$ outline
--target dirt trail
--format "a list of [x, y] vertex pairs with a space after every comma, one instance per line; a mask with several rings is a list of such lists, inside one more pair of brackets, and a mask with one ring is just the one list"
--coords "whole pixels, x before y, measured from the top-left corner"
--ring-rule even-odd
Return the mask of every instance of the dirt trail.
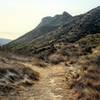
[[18, 90], [19, 92], [19, 94], [15, 96], [16, 95], [11, 94], [13, 95], [9, 95], [5, 97], [6, 96], [0, 96], [0, 100], [75, 100], [77, 99], [72, 99], [73, 97], [71, 96], [75, 93], [73, 92], [75, 91], [69, 90], [68, 91], [67, 84], [65, 76], [65, 66], [62, 64], [57, 65], [53, 66], [49, 65], [49, 66], [44, 68], [36, 66], [33, 65], [32, 62], [21, 62], [17, 61], [22, 64], [23, 64], [27, 67], [29, 67], [35, 71], [39, 72], [40, 74], [40, 80], [35, 82], [36, 83], [32, 86], [24, 88], [22, 86], [22, 89]]
[[23, 64], [32, 68], [36, 71], [39, 72], [41, 77], [40, 76], [40, 81], [35, 84], [32, 88], [32, 95], [34, 96], [27, 100], [71, 100], [72, 96], [71, 98], [71, 94], [73, 94], [73, 93], [70, 89], [70, 92], [67, 88], [66, 80], [65, 75], [65, 67], [62, 65], [60, 65], [50, 66], [46, 68], [42, 68], [35, 66], [30, 65], [32, 64], [25, 64], [25, 63]]

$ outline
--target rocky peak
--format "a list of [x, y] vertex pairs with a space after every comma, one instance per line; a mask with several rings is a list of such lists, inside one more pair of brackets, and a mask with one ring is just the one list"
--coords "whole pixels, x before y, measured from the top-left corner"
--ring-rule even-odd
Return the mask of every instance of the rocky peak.
[[62, 15], [68, 17], [72, 17], [70, 14], [65, 11], [64, 11]]
[[64, 11], [62, 14], [55, 15], [54, 17], [48, 16], [43, 18], [39, 26], [39, 27], [42, 26], [50, 26], [48, 25], [53, 26], [59, 26], [63, 24], [71, 18], [73, 17], [68, 13]]

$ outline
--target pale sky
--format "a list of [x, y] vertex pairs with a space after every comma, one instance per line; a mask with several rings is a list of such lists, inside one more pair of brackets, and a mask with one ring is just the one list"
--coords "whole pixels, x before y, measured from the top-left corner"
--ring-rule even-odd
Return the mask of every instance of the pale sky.
[[15, 39], [31, 30], [35, 28], [36, 27], [43, 17], [48, 16], [54, 16], [56, 14], [60, 14], [64, 11], [66, 11], [73, 15], [77, 15], [83, 13], [84, 13], [98, 6], [100, 6], [100, 0], [0, 0], [0, 38], [2, 38]]

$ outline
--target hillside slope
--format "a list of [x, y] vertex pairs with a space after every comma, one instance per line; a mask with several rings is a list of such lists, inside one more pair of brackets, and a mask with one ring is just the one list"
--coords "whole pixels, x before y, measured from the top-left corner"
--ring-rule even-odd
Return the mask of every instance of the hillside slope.
[[[98, 8], [93, 9], [90, 11], [82, 15], [77, 16], [73, 17], [67, 14], [59, 15], [52, 18], [51, 17], [44, 18], [42, 23], [40, 23], [38, 27], [35, 30], [28, 33], [22, 37], [8, 44], [7, 46], [14, 51], [16, 51], [20, 53], [31, 55], [40, 53], [45, 50], [50, 51], [50, 52], [55, 50], [56, 48], [54, 50], [54, 45], [60, 42], [67, 43], [72, 43], [79, 40], [80, 39], [87, 35], [92, 34], [100, 33], [100, 7], [96, 7]], [[67, 18], [65, 19], [61, 17], [64, 16], [63, 17], [67, 16]], [[65, 23], [62, 24], [63, 20], [66, 20]], [[53, 29], [51, 29], [51, 26], [53, 26]], [[52, 19], [54, 20], [52, 22], [51, 18]], [[61, 21], [59, 19], [60, 17]], [[47, 28], [48, 26], [49, 28], [49, 29]], [[70, 19], [67, 19], [68, 18]]]
[[17, 46], [21, 45], [19, 44], [24, 45], [29, 44], [35, 39], [42, 36], [43, 35], [47, 34], [48, 32], [53, 31], [59, 27], [61, 25], [63, 25], [68, 21], [72, 19], [72, 16], [66, 12], [65, 12], [61, 15], [57, 15], [53, 17], [47, 17], [43, 18], [40, 24], [34, 29], [23, 36], [14, 41], [9, 44], [11, 47], [17, 45], [15, 46], [19, 45]]

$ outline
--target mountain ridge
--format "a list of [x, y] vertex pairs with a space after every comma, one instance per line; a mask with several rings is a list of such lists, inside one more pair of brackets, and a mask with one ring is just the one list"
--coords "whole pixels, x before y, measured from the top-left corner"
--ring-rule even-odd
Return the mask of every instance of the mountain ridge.
[[[70, 19], [73, 17], [71, 15], [67, 13], [65, 15], [65, 11], [62, 15], [57, 15], [53, 17], [50, 17], [50, 19], [49, 23], [45, 22], [45, 19], [48, 20], [48, 18], [43, 18], [41, 22], [36, 28], [31, 31], [27, 33], [23, 36], [14, 41], [16, 43], [17, 42], [21, 43], [20, 42], [24, 43], [25, 42], [26, 44], [26, 41], [29, 42], [38, 37], [38, 36], [42, 36], [40, 35], [45, 34], [51, 31], [53, 31], [61, 25], [62, 25], [63, 22], [63, 24], [66, 23], [66, 22], [67, 21], [63, 20], [63, 16], [66, 20], [67, 18]], [[60, 24], [58, 24], [59, 21]]]
[[[54, 28], [54, 30], [52, 29], [48, 30], [45, 26], [44, 29], [47, 29], [47, 33], [46, 31], [45, 33], [42, 26], [39, 30], [39, 28], [34, 29], [36, 30], [35, 33], [36, 31], [35, 35], [36, 34], [38, 30], [41, 33], [37, 35], [39, 36], [37, 36], [33, 38], [33, 37], [31, 36], [35, 34], [32, 34], [32, 32], [25, 34], [27, 35], [31, 37], [32, 38], [27, 38], [27, 36], [22, 36], [25, 38], [21, 38], [7, 45], [9, 49], [10, 48], [14, 51], [16, 51], [20, 53], [27, 54], [28, 54], [32, 55], [41, 53], [42, 50], [42, 53], [45, 49], [50, 53], [52, 50], [53, 49], [55, 50], [54, 46], [55, 44], [60, 42], [69, 43], [73, 43], [90, 34], [94, 34], [98, 33], [99, 35], [100, 31], [100, 12], [99, 14], [100, 10], [100, 6], [98, 7], [93, 9], [84, 14], [81, 14], [81, 15], [69, 18], [69, 21], [67, 18], [67, 21], [66, 21], [58, 27]], [[23, 39], [25, 42], [25, 44], [22, 43]], [[30, 39], [32, 40], [28, 42], [27, 39], [30, 40]], [[52, 17], [55, 18], [55, 17], [56, 16]], [[58, 22], [59, 24], [59, 21]]]

